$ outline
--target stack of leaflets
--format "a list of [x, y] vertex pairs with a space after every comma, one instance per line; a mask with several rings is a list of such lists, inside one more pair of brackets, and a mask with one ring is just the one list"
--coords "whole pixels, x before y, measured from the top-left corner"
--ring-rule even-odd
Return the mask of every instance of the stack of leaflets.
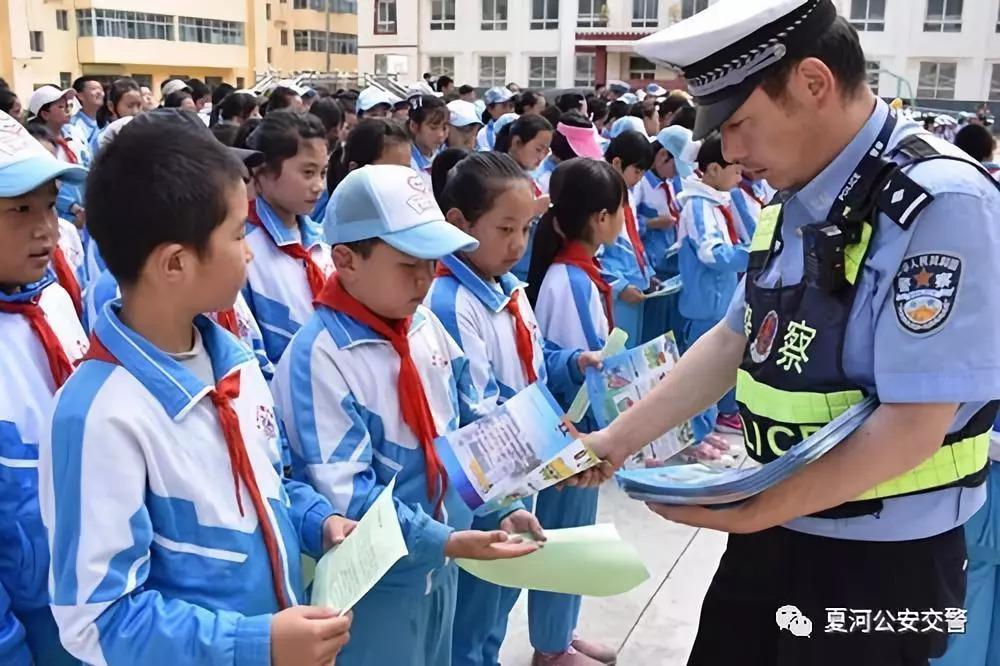
[[[672, 333], [667, 333], [633, 349], [605, 358], [601, 370], [588, 368], [586, 374], [586, 386], [597, 424], [604, 429], [619, 415], [629, 409], [653, 389], [675, 366], [679, 358], [679, 352]], [[677, 453], [695, 443], [693, 431], [689, 421], [669, 431], [649, 444], [641, 451], [626, 462], [626, 469], [660, 466]]]
[[726, 505], [741, 502], [784, 480], [808, 464], [818, 459], [857, 430], [879, 405], [876, 397], [870, 397], [853, 407], [770, 463], [750, 469], [718, 470], [700, 464], [684, 465], [652, 469], [622, 471], [617, 474], [618, 483], [632, 499], [655, 503], [686, 505]]
[[500, 509], [518, 499], [530, 496], [561, 481], [597, 465], [600, 460], [578, 439], [578, 434], [546, 387], [539, 382], [526, 388], [489, 414], [464, 427], [441, 436], [436, 441], [436, 446], [449, 476], [449, 481], [469, 507], [481, 515]]

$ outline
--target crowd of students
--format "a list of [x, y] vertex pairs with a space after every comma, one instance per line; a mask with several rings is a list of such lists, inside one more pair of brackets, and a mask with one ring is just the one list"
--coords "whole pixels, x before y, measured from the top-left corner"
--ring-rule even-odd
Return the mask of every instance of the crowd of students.
[[[722, 319], [746, 264], [757, 217], [774, 192], [725, 160], [718, 135], [692, 142], [693, 107], [683, 95], [654, 90], [640, 103], [630, 91], [610, 90], [611, 99], [566, 94], [549, 105], [541, 94], [492, 88], [478, 107], [471, 98], [446, 101], [425, 85], [403, 100], [377, 88], [331, 95], [282, 85], [263, 104], [254, 93], [178, 80], [163, 85], [161, 109], [136, 81], [80, 78], [69, 91], [43, 85], [29, 99], [27, 128], [18, 123], [15, 105], [0, 114], [0, 379], [9, 391], [0, 413], [0, 658], [3, 664], [331, 664], [496, 665], [517, 591], [494, 586], [457, 570], [454, 558], [519, 558], [540, 546], [511, 535], [592, 524], [597, 516], [596, 488], [550, 489], [499, 514], [473, 515], [450, 485], [433, 442], [438, 435], [475, 421], [533, 382], [542, 382], [566, 408], [616, 325], [627, 329], [632, 346], [672, 329], [682, 350]], [[318, 558], [343, 539], [393, 477], [394, 501], [409, 553], [348, 615], [309, 606], [300, 556]], [[616, 651], [576, 635], [581, 598], [533, 591], [527, 604], [535, 665], [612, 664]], [[694, 459], [725, 464], [729, 445], [714, 432], [740, 431], [734, 399], [729, 395], [695, 422]], [[680, 295], [647, 298], [680, 275]], [[579, 430], [596, 428], [589, 413]]]

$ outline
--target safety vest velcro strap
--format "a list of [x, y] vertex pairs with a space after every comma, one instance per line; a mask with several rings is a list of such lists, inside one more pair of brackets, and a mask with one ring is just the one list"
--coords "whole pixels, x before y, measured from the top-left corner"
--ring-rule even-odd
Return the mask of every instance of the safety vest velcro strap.
[[780, 423], [797, 424], [827, 424], [852, 406], [864, 400], [864, 394], [858, 390], [852, 390], [828, 393], [780, 390], [759, 382], [748, 372], [741, 369], [737, 373], [736, 398], [751, 413]]

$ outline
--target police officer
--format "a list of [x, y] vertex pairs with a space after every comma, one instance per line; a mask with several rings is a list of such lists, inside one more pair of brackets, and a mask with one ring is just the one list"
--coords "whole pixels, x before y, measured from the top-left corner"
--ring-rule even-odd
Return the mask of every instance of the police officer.
[[755, 497], [733, 508], [652, 507], [668, 520], [729, 532], [728, 545], [703, 604], [699, 629], [689, 665], [923, 664], [946, 651], [948, 630], [960, 630], [965, 589], [963, 524], [984, 503], [988, 442], [1000, 391], [1000, 191], [974, 161], [897, 114], [869, 91], [859, 37], [828, 0], [721, 0], [695, 16], [639, 42], [639, 54], [682, 69], [698, 105], [695, 139], [719, 128], [726, 160], [741, 163], [750, 179], [764, 179], [783, 192], [765, 211], [752, 244], [750, 266], [724, 321], [698, 341], [656, 390], [588, 442], [610, 465], [579, 479], [578, 484], [596, 483], [645, 444], [713, 403], [735, 384], [749, 457], [768, 463], [869, 394], [881, 404], [860, 429], [825, 456]]

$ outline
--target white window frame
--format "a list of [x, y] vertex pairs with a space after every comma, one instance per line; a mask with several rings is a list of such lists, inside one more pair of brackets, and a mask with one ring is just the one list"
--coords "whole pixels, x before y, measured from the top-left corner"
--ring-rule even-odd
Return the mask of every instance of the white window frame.
[[243, 22], [228, 21], [195, 17], [179, 16], [178, 21], [178, 35], [179, 41], [193, 43], [220, 45], [245, 45], [245, 27]]
[[[589, 88], [595, 85], [596, 53], [575, 53], [574, 76], [574, 87], [582, 87]], [[586, 62], [585, 66], [580, 66]]]
[[[487, 88], [506, 85], [507, 75], [507, 57], [503, 55], [480, 55], [478, 65], [478, 72], [479, 86]], [[485, 71], [484, 66], [489, 62], [488, 76], [484, 76]], [[502, 69], [498, 75], [497, 63], [502, 64]]]
[[532, 89], [541, 89], [556, 88], [558, 79], [558, 56], [554, 55], [542, 55], [538, 56], [529, 56], [528, 61], [529, 68], [528, 79], [528, 87]]
[[431, 73], [433, 77], [447, 76], [454, 79], [455, 75], [455, 56], [432, 56], [428, 57], [428, 66], [427, 71]]
[[582, 28], [603, 28], [608, 26], [607, 4], [606, 0], [578, 0], [578, 8], [577, 27]]
[[[654, 81], [656, 77], [656, 64], [640, 56], [630, 56], [628, 62], [629, 80], [635, 80]], [[642, 69], [635, 68], [637, 61], [645, 61], [651, 68], [647, 68], [644, 63], [637, 63], [643, 65]]]
[[[962, 18], [964, 10], [964, 0], [927, 0], [925, 20], [923, 27], [923, 32], [962, 32]], [[931, 3], [941, 2], [941, 13], [932, 13]]]
[[375, 7], [375, 34], [379, 35], [396, 34], [398, 27], [398, 10], [396, 0], [376, 0]]
[[481, 0], [481, 8], [482, 12], [481, 29], [484, 31], [504, 31], [508, 30], [509, 6], [508, 0]]
[[991, 75], [988, 93], [988, 101], [993, 102], [1000, 102], [1000, 63], [993, 63], [991, 66]]
[[[559, 0], [532, 0], [530, 30], [557, 30], [559, 26]], [[541, 2], [541, 16], [536, 11], [538, 2]]]
[[330, 42], [330, 55], [351, 55], [357, 53], [357, 35], [333, 32], [327, 33], [321, 30], [294, 30], [294, 52], [304, 52], [327, 53], [327, 38]]
[[709, 4], [709, 0], [682, 0], [681, 5], [681, 18], [684, 19], [689, 18], [707, 8]]
[[68, 14], [68, 10], [64, 9], [56, 9], [56, 22], [57, 30], [64, 31], [69, 31], [68, 22], [69, 21]]
[[655, 28], [659, 26], [659, 0], [633, 0], [633, 9], [632, 13], [631, 26], [635, 28]]
[[[957, 61], [920, 61], [919, 67], [917, 93], [917, 97], [928, 99], [955, 99], [955, 89], [957, 85]], [[946, 94], [950, 89], [941, 85], [942, 77], [942, 67], [948, 67], [953, 68], [954, 75], [952, 79], [950, 90], [950, 95]], [[922, 85], [923, 73], [925, 66], [933, 66], [932, 74], [934, 78], [933, 85], [929, 87]]]
[[169, 15], [100, 8], [85, 8], [76, 10], [79, 37], [106, 37], [130, 39], [175, 41], [175, 16]]
[[869, 86], [874, 94], [878, 95], [880, 84], [881, 63], [877, 60], [866, 60], [866, 79]]
[[[883, 32], [885, 29], [885, 7], [887, 0], [851, 0], [850, 15], [850, 23], [860, 32]], [[872, 15], [872, 5], [876, 3], [881, 3], [882, 9], [881, 17]]]
[[454, 31], [456, 23], [456, 0], [431, 0], [430, 30], [435, 31]]

